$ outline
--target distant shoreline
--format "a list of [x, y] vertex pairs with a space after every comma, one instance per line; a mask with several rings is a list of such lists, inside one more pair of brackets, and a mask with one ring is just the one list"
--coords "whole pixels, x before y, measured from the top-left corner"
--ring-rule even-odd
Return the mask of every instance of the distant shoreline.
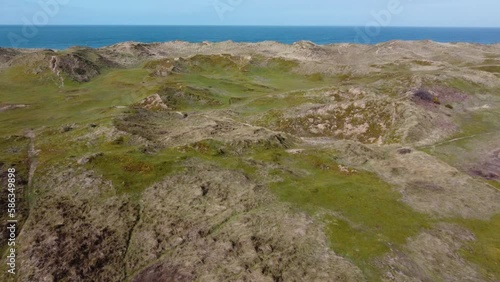
[[310, 41], [318, 45], [326, 45], [342, 43], [352, 43], [373, 45], [394, 40], [409, 41], [429, 40], [442, 43], [454, 43], [458, 42], [484, 44], [496, 44], [500, 42], [500, 28], [488, 27], [484, 28], [466, 27], [383, 27], [327, 26], [147, 26], [107, 26], [103, 25], [87, 26], [78, 26], [56, 25], [39, 27], [14, 25], [0, 25], [0, 47], [8, 48], [64, 50], [73, 46], [82, 46], [94, 48], [99, 48], [129, 41], [149, 43], [161, 42], [182, 41], [193, 43], [210, 42], [224, 42], [229, 40], [240, 43], [252, 43], [268, 41], [274, 41], [284, 44], [290, 44], [301, 41]]
[[[45, 25], [45, 27], [239, 27], [237, 28], [244, 27], [242, 28], [249, 27], [249, 28], [256, 27], [268, 27], [297, 28], [295, 27], [312, 28], [322, 27], [329, 28], [349, 28], [364, 27], [361, 25], [166, 25], [142, 24], [144, 25], [137, 24], [133, 25], [125, 24], [82, 24], [60, 25], [56, 24], [54, 25]], [[481, 26], [475, 27], [465, 26], [459, 27], [461, 26], [388, 26], [384, 28], [414, 28], [418, 29], [422, 28], [441, 29], [500, 29], [500, 27], [490, 27], [486, 26], [482, 27]], [[0, 27], [22, 27], [22, 24], [0, 24]]]
[[111, 49], [121, 45], [130, 45], [147, 47], [151, 47], [164, 44], [169, 45], [176, 45], [174, 44], [194, 46], [195, 45], [205, 46], [224, 45], [230, 44], [237, 45], [247, 45], [251, 46], [262, 45], [276, 45], [289, 46], [302, 45], [306, 44], [310, 47], [317, 47], [321, 48], [326, 47], [351, 46], [370, 46], [375, 47], [393, 43], [406, 43], [415, 44], [424, 43], [441, 45], [445, 46], [456, 45], [466, 45], [489, 46], [493, 47], [500, 44], [500, 42], [488, 44], [469, 42], [438, 42], [431, 40], [391, 40], [374, 44], [348, 43], [314, 44], [316, 43], [306, 40], [302, 40], [291, 43], [282, 43], [277, 41], [269, 40], [257, 42], [237, 42], [230, 40], [215, 42], [210, 41], [198, 42], [191, 42], [180, 40], [170, 40], [172, 41], [158, 42], [144, 42], [128, 41], [120, 42], [110, 45], [99, 47], [80, 46], [76, 45], [64, 49], [42, 48], [13, 48], [0, 46], [0, 50], [13, 50], [33, 52], [48, 50], [56, 52], [64, 51], [70, 49], [93, 49], [97, 50], [102, 49]]

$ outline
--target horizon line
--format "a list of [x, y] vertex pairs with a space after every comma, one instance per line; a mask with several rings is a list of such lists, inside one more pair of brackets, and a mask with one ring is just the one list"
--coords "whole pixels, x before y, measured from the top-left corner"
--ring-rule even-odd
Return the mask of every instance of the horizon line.
[[[47, 27], [363, 27], [366, 25], [224, 25], [206, 24], [208, 25], [200, 24], [134, 24], [50, 24], [48, 25], [36, 26], [40, 28]], [[472, 28], [470, 29], [477, 28], [500, 29], [500, 26], [381, 26], [381, 28]], [[0, 24], [0, 27], [17, 26], [25, 26], [22, 24]]]

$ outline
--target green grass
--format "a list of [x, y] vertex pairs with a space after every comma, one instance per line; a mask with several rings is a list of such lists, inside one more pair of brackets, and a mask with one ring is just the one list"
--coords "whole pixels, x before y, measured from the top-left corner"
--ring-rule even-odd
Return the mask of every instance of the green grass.
[[[382, 101], [378, 102], [366, 102], [366, 108], [362, 109], [351, 104], [346, 108], [338, 108], [327, 113], [321, 116], [322, 122], [328, 122], [336, 127], [317, 133], [310, 132], [310, 128], [315, 124], [309, 120], [317, 120], [317, 114], [313, 113], [304, 114], [298, 117], [294, 117], [286, 118], [284, 110], [295, 105], [308, 103], [320, 102], [319, 98], [313, 99], [302, 96], [297, 93], [283, 99], [275, 98], [275, 102], [263, 103], [262, 107], [269, 109], [260, 119], [258, 124], [272, 129], [302, 136], [333, 136], [337, 138], [355, 138], [359, 141], [366, 143], [373, 143], [381, 137], [387, 142], [397, 142], [400, 138], [390, 131], [390, 127], [391, 113], [381, 109], [387, 108], [387, 102]], [[360, 126], [367, 124], [367, 130], [361, 134], [354, 136], [342, 133], [348, 120], [353, 126]], [[277, 105], [271, 110], [268, 105]], [[268, 101], [272, 98], [268, 96]]]
[[15, 166], [18, 171], [22, 170], [24, 172], [23, 174], [27, 175], [28, 150], [29, 146], [29, 139], [22, 136], [13, 136], [6, 138], [0, 138], [0, 159], [3, 165], [3, 170]]
[[60, 88], [49, 74], [38, 76], [27, 74], [23, 68], [11, 68], [0, 73], [0, 102], [15, 104], [28, 104], [29, 108], [11, 110], [0, 114], [0, 136], [15, 134], [26, 128], [38, 128], [44, 126], [60, 126], [67, 123], [81, 123], [93, 121], [97, 119], [116, 116], [122, 111], [113, 107], [122, 106], [133, 104], [151, 93], [142, 83], [146, 78], [148, 72], [139, 69], [115, 70], [104, 73], [88, 83], [78, 83], [67, 80], [63, 88]]
[[475, 69], [488, 72], [495, 73], [500, 73], [500, 66], [498, 65], [490, 65], [486, 66], [482, 66], [473, 68]]
[[413, 63], [420, 66], [432, 66], [433, 64], [432, 62], [423, 60], [414, 60]]
[[[29, 139], [21, 136], [12, 136], [8, 138], [4, 138], [0, 137], [0, 173], [2, 173], [2, 188], [7, 192], [7, 177], [6, 173], [9, 168], [15, 168], [16, 184], [16, 201], [17, 219], [23, 218], [21, 219], [17, 226], [22, 226], [27, 217], [29, 206], [28, 188], [25, 185], [23, 190], [20, 190], [21, 183], [26, 185], [28, 181], [29, 163], [28, 153], [29, 143]], [[5, 205], [5, 211], [0, 216], [0, 220], [4, 220], [7, 221], [7, 193], [1, 193], [6, 197], [2, 201]], [[5, 244], [0, 245], [0, 254], [4, 255], [9, 247], [6, 243]]]
[[123, 111], [114, 107], [119, 106], [127, 106], [137, 102], [147, 96], [178, 84], [185, 86], [188, 90], [184, 96], [176, 100], [179, 110], [195, 110], [228, 106], [231, 99], [238, 98], [238, 104], [244, 104], [245, 100], [250, 100], [270, 94], [326, 86], [337, 80], [319, 74], [303, 75], [293, 72], [298, 63], [281, 59], [268, 59], [257, 57], [254, 63], [248, 65], [245, 70], [235, 71], [236, 64], [225, 57], [199, 56], [189, 62], [189, 68], [197, 68], [199, 72], [177, 74], [163, 78], [150, 76], [150, 70], [143, 68], [121, 69], [106, 69], [98, 76], [86, 83], [78, 83], [66, 78], [64, 87], [60, 88], [60, 81], [54, 74], [47, 70], [35, 76], [27, 66], [14, 66], [0, 73], [0, 103], [27, 104], [29, 108], [11, 110], [0, 114], [0, 136], [14, 135], [27, 128], [39, 128], [43, 126], [61, 126], [68, 123], [89, 123], [95, 120], [115, 117]]
[[[455, 140], [455, 141], [447, 143], [446, 142], [440, 145], [421, 148], [427, 153], [435, 156], [455, 167], [463, 167], [464, 164], [470, 164], [479, 161], [477, 158], [477, 154], [474, 154], [476, 148], [482, 148], [482, 144], [488, 144], [493, 136], [500, 130], [500, 124], [498, 121], [499, 114], [494, 110], [483, 110], [464, 114], [456, 120], [460, 125], [460, 130], [456, 133], [448, 138], [448, 140]], [[477, 159], [472, 160], [472, 156]]]
[[315, 73], [313, 74], [305, 76], [311, 81], [315, 82], [319, 82], [324, 80], [324, 75], [320, 73]]
[[194, 110], [213, 109], [220, 108], [228, 104], [228, 97], [225, 97], [213, 92], [208, 88], [193, 87], [182, 83], [173, 83], [166, 85], [158, 92], [165, 101], [169, 108], [177, 110]]
[[[386, 183], [373, 174], [363, 171], [347, 173], [341, 171], [335, 161], [335, 153], [327, 151], [311, 151], [301, 155], [291, 155], [280, 149], [274, 148], [255, 147], [243, 155], [221, 154], [217, 150], [221, 145], [216, 142], [207, 140], [200, 143], [180, 148], [176, 154], [179, 159], [196, 158], [230, 169], [236, 169], [253, 178], [258, 178], [256, 168], [241, 160], [249, 157], [253, 159], [282, 167], [268, 172], [284, 180], [272, 184], [271, 189], [281, 200], [292, 203], [297, 207], [312, 214], [322, 214], [321, 220], [325, 222], [326, 230], [333, 250], [351, 260], [361, 268], [369, 278], [375, 279], [378, 275], [376, 268], [372, 261], [390, 251], [390, 246], [401, 246], [405, 244], [407, 238], [417, 234], [423, 229], [430, 228], [433, 221], [425, 216], [412, 210], [400, 201], [400, 195], [396, 192]], [[324, 214], [324, 210], [333, 212]]]
[[488, 181], [488, 183], [497, 189], [500, 190], [500, 181], [490, 180], [492, 181]]
[[[26, 128], [38, 128], [47, 127], [41, 135], [37, 136], [37, 147], [41, 150], [39, 156], [40, 166], [39, 173], [45, 173], [44, 168], [81, 157], [91, 152], [103, 152], [104, 156], [98, 158], [91, 164], [125, 192], [138, 191], [167, 174], [175, 170], [175, 165], [163, 160], [177, 157], [180, 153], [164, 152], [154, 156], [143, 154], [140, 149], [123, 146], [111, 146], [101, 139], [97, 144], [86, 144], [74, 140], [87, 132], [87, 125], [94, 122], [103, 125], [111, 125], [113, 120], [127, 110], [117, 109], [116, 106], [128, 106], [155, 92], [171, 96], [172, 87], [184, 87], [180, 96], [173, 98], [176, 108], [187, 111], [227, 107], [231, 104], [242, 105], [248, 99], [291, 90], [315, 87], [319, 83], [328, 84], [328, 79], [316, 74], [310, 76], [302, 75], [292, 72], [299, 63], [282, 59], [270, 59], [257, 56], [255, 62], [242, 68], [235, 58], [226, 55], [222, 56], [197, 56], [181, 63], [186, 70], [197, 69], [196, 73], [183, 73], [160, 78], [151, 76], [149, 68], [107, 69], [87, 83], [79, 83], [65, 78], [64, 87], [60, 87], [60, 81], [54, 74], [47, 70], [37, 75], [33, 74], [28, 66], [19, 65], [0, 72], [0, 102], [15, 104], [28, 104], [30, 108], [7, 111], [0, 116], [0, 136], [19, 134]], [[78, 128], [70, 132], [62, 133], [59, 128], [67, 124], [76, 124]], [[94, 59], [93, 54], [83, 50], [84, 53]], [[66, 144], [61, 147], [54, 144]]]
[[[478, 136], [492, 132], [496, 131], [500, 125], [493, 119], [498, 118], [498, 114], [492, 112], [482, 111], [480, 112], [472, 113], [469, 115], [462, 118], [461, 123], [460, 131], [454, 135], [449, 138], [452, 139], [464, 137], [469, 137]], [[466, 139], [462, 139], [455, 143], [455, 145], [462, 146], [466, 144], [472, 140]]]
[[95, 169], [103, 175], [106, 179], [110, 179], [119, 193], [126, 193], [130, 195], [138, 195], [147, 187], [158, 181], [165, 176], [181, 169], [175, 165], [177, 160], [175, 155], [169, 154], [168, 152], [151, 155], [145, 154], [137, 150], [124, 151], [119, 150], [105, 152], [103, 156], [97, 158], [86, 166], [91, 169]]
[[[293, 68], [297, 66], [297, 62], [280, 59], [267, 59], [258, 57], [241, 69], [231, 60], [237, 60], [226, 55], [212, 57], [196, 56], [185, 62], [180, 63], [184, 70], [197, 69], [195, 71], [172, 75], [166, 78], [157, 88], [158, 93], [172, 92], [173, 86], [181, 92], [186, 92], [185, 96], [172, 102], [177, 110], [196, 110], [209, 108], [222, 108], [230, 105], [236, 107], [243, 112], [251, 114], [279, 106], [280, 100], [286, 99], [273, 99], [270, 95], [285, 93], [291, 91], [303, 90], [328, 86], [338, 81], [337, 77], [330, 77], [319, 74], [304, 75], [293, 72]], [[209, 105], [205, 102], [208, 98], [218, 102], [218, 105]], [[204, 93], [192, 93], [188, 92], [204, 91]], [[193, 98], [199, 102], [188, 101]], [[162, 63], [157, 61], [153, 65]], [[305, 99], [299, 99], [299, 103]]]
[[[312, 151], [300, 156], [291, 155], [280, 149], [273, 149], [261, 147], [255, 147], [243, 155], [233, 154], [230, 148], [226, 148], [227, 153], [221, 153], [219, 149], [224, 145], [216, 141], [206, 140], [188, 146], [168, 149], [153, 155], [145, 154], [131, 147], [118, 144], [105, 144], [108, 148], [104, 155], [91, 162], [88, 166], [103, 174], [106, 179], [111, 179], [121, 194], [139, 195], [146, 187], [168, 175], [183, 171], [186, 160], [195, 158], [228, 169], [236, 169], [251, 177], [258, 177], [256, 168], [244, 161], [248, 157], [256, 160], [279, 165], [284, 168], [269, 172], [284, 180], [272, 185], [271, 190], [278, 195], [281, 200], [292, 203], [298, 207], [312, 214], [320, 214], [325, 210], [333, 212], [322, 216], [332, 248], [340, 255], [347, 257], [360, 266], [368, 277], [375, 278], [378, 274], [376, 268], [373, 264], [373, 260], [388, 252], [391, 246], [403, 246], [407, 238], [430, 226], [432, 221], [400, 202], [400, 195], [392, 190], [390, 186], [372, 174], [364, 171], [345, 173], [340, 171], [333, 152], [323, 151]], [[289, 173], [298, 169], [304, 173]]]
[[197, 159], [203, 162], [211, 163], [217, 166], [229, 169], [238, 170], [248, 175], [255, 174], [255, 169], [247, 164], [238, 156], [234, 154], [227, 153], [220, 148], [224, 148], [224, 144], [213, 140], [204, 140], [185, 146], [174, 148], [168, 148], [152, 154], [144, 152], [142, 148], [126, 145], [127, 141], [125, 137], [124, 144], [116, 144], [117, 142], [101, 143], [99, 152], [104, 152], [103, 156], [98, 157], [86, 166], [90, 169], [94, 169], [102, 174], [106, 179], [110, 179], [119, 193], [125, 193], [137, 197], [141, 194], [143, 190], [158, 181], [169, 175], [181, 172], [186, 166], [186, 161], [190, 159]]
[[374, 259], [389, 251], [391, 246], [400, 247], [405, 244], [406, 239], [429, 227], [432, 222], [428, 217], [414, 211], [400, 201], [400, 194], [392, 190], [390, 186], [371, 173], [364, 171], [346, 173], [341, 171], [334, 159], [334, 152], [318, 151], [299, 156], [293, 156], [278, 152], [268, 153], [257, 157], [262, 160], [273, 161], [291, 168], [301, 168], [306, 172], [303, 176], [280, 174], [284, 181], [272, 185], [272, 190], [284, 201], [290, 202], [314, 214], [325, 210], [333, 213], [324, 217], [332, 248], [340, 255], [347, 257], [360, 266], [367, 276], [372, 279], [378, 275], [376, 269], [372, 264]]
[[490, 221], [470, 220], [457, 220], [456, 222], [462, 225], [473, 232], [477, 240], [469, 244], [462, 248], [461, 253], [466, 259], [483, 267], [487, 276], [493, 276], [492, 280], [496, 280], [500, 279], [500, 215], [495, 215]]
[[453, 88], [460, 90], [466, 93], [472, 94], [484, 92], [488, 92], [488, 89], [481, 85], [468, 81], [461, 79], [452, 79], [450, 80], [445, 82], [446, 85]]
[[319, 95], [312, 96], [308, 96], [308, 92], [300, 90], [301, 91], [296, 91], [290, 92], [284, 95], [279, 94], [273, 95], [268, 95], [252, 99], [242, 105], [242, 111], [249, 114], [261, 113], [268, 112], [270, 115], [272, 111], [276, 111], [282, 109], [287, 109], [309, 103], [326, 103], [325, 99], [320, 97]]
[[[44, 134], [39, 136], [36, 145], [39, 150], [39, 167], [37, 174], [44, 174], [49, 172], [48, 169], [62, 165], [76, 165], [78, 159], [97, 153], [102, 153], [102, 156], [98, 156], [85, 165], [86, 169], [94, 170], [108, 180], [112, 181], [114, 186], [118, 193], [127, 193], [135, 197], [139, 196], [143, 189], [167, 175], [177, 171], [181, 168], [175, 165], [179, 160], [178, 155], [171, 151], [166, 150], [155, 154], [151, 154], [144, 152], [140, 146], [129, 144], [128, 138], [118, 138], [110, 141], [102, 137], [89, 143], [84, 141], [79, 141], [76, 139], [90, 132], [89, 127], [81, 127], [66, 133], [62, 133], [56, 130], [48, 131]], [[64, 146], [56, 146], [53, 144], [64, 144]]]
[[[491, 109], [466, 113], [462, 114], [457, 120], [460, 125], [460, 131], [453, 136], [449, 137], [450, 140], [457, 138], [467, 137], [450, 143], [445, 143], [441, 145], [424, 150], [455, 167], [464, 167], [482, 161], [477, 153], [473, 153], [491, 143], [491, 139], [496, 134], [489, 134], [500, 131], [499, 115], [497, 109]], [[485, 275], [489, 276], [491, 280], [496, 280], [500, 279], [500, 235], [500, 215], [496, 215], [490, 221], [458, 219], [449, 220], [466, 228], [474, 233], [476, 240], [466, 245], [460, 252], [463, 257], [469, 261], [478, 265], [485, 271]], [[469, 94], [478, 93], [494, 93], [494, 90], [488, 89], [470, 82], [456, 79], [447, 82], [448, 85]], [[500, 185], [498, 181], [486, 181], [496, 189], [500, 189]]]

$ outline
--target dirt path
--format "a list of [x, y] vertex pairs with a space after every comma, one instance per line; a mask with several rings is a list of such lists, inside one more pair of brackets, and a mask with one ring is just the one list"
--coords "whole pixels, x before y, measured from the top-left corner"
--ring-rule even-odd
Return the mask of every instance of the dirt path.
[[489, 135], [499, 133], [495, 131], [496, 132], [490, 132], [479, 134], [472, 135], [458, 138], [456, 138], [442, 142], [435, 144], [418, 147], [420, 149], [432, 147], [436, 147], [451, 143], [463, 140], [468, 139], [474, 138], [478, 136]]
[[33, 178], [37, 167], [38, 161], [37, 156], [38, 152], [35, 148], [35, 138], [36, 136], [33, 130], [32, 131], [31, 129], [26, 132], [25, 136], [30, 139], [30, 142], [28, 151], [29, 163], [30, 163], [28, 179], [28, 187], [31, 187]]

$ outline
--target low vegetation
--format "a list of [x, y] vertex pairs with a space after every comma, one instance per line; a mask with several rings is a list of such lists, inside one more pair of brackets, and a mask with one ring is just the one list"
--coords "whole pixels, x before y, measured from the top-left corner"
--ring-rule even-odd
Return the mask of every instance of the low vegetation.
[[[20, 272], [17, 281], [35, 281], [40, 279], [85, 280], [85, 275], [96, 281], [143, 281], [160, 277], [180, 277], [186, 280], [292, 281], [298, 274], [316, 281], [373, 281], [405, 279], [460, 281], [460, 269], [472, 269], [472, 276], [484, 281], [500, 280], [500, 232], [498, 198], [499, 180], [472, 171], [483, 171], [496, 176], [499, 129], [498, 67], [493, 59], [484, 62], [486, 51], [464, 48], [478, 58], [476, 63], [468, 62], [468, 70], [456, 70], [457, 61], [433, 50], [427, 58], [390, 52], [405, 45], [396, 41], [390, 49], [380, 44], [381, 55], [371, 56], [371, 46], [346, 59], [335, 46], [319, 47], [322, 51], [275, 44], [283, 58], [269, 47], [227, 47], [221, 42], [219, 54], [199, 52], [201, 44], [163, 50], [161, 46], [127, 43], [97, 50], [76, 47], [61, 52], [41, 51], [17, 54], [9, 67], [0, 70], [0, 168], [17, 168], [23, 231], [19, 236]], [[455, 211], [454, 180], [468, 184], [462, 197], [475, 199], [482, 195], [494, 195], [482, 200], [491, 217], [476, 212], [471, 215]], [[451, 269], [442, 270], [426, 267], [439, 259]], [[421, 208], [423, 198], [441, 201], [438, 208], [429, 200], [427, 209]], [[454, 232], [467, 239], [448, 242], [449, 232]], [[414, 46], [426, 55], [429, 49], [415, 41]], [[6, 251], [6, 237], [0, 237], [1, 251]], [[52, 240], [61, 240], [65, 247], [55, 248]], [[440, 177], [428, 178], [432, 167]], [[117, 248], [98, 247], [103, 241]], [[420, 259], [419, 254], [428, 251], [430, 256]], [[446, 48], [431, 44], [429, 48]]]

